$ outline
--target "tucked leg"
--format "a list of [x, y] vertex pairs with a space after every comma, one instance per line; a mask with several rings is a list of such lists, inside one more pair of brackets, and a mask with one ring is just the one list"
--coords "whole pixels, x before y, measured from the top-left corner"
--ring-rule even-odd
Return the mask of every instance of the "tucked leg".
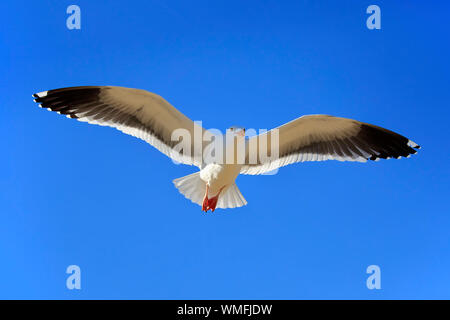
[[208, 194], [209, 188], [208, 184], [206, 184], [206, 188], [205, 195], [203, 201], [202, 207], [202, 211], [207, 212], [209, 208], [208, 205]]
[[219, 196], [221, 192], [225, 186], [223, 186], [219, 191], [216, 196], [213, 197], [209, 199], [207, 197], [207, 210], [211, 209], [213, 213], [215, 211], [217, 204]]

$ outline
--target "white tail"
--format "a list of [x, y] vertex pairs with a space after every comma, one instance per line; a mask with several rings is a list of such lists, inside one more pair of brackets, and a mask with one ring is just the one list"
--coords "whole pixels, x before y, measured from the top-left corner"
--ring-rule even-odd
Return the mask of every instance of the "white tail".
[[175, 186], [179, 191], [182, 194], [188, 199], [197, 204], [201, 206], [202, 204], [206, 188], [206, 184], [200, 177], [198, 172], [192, 174], [175, 179], [173, 182]]
[[[173, 180], [174, 185], [179, 191], [182, 194], [188, 199], [197, 204], [202, 206], [204, 196], [206, 188], [206, 184], [200, 177], [199, 172], [198, 172]], [[229, 187], [224, 190], [220, 195], [217, 204], [217, 208], [234, 208], [243, 206], [247, 204], [247, 202], [240, 192], [238, 188], [235, 183]]]
[[217, 205], [217, 208], [234, 208], [243, 206], [247, 204], [247, 202], [243, 196], [235, 183], [232, 184], [232, 185], [227, 188], [224, 192], [220, 194]]

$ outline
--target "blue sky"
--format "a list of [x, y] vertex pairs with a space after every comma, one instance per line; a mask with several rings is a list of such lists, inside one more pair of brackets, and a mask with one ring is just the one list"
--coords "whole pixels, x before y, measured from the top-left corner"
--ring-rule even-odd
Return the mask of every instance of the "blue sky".
[[[27, 2], [1, 1], [0, 62], [1, 73], [0, 136], [0, 298], [113, 299], [383, 299], [450, 298], [450, 229], [448, 152], [450, 84], [449, 3], [445, 1], [111, 1], [54, 1]], [[310, 162], [282, 168], [276, 176], [238, 176], [237, 184], [249, 204], [245, 207], [206, 214], [178, 193], [170, 181], [195, 171], [194, 167], [177, 165], [146, 143], [112, 129], [81, 123], [37, 108], [30, 94], [54, 88], [79, 85], [116, 85], [146, 89], [161, 95], [193, 120], [202, 120], [205, 127], [224, 129], [232, 125], [270, 129], [305, 114], [321, 113], [352, 118], [382, 126], [403, 134], [423, 146], [417, 157], [372, 163]], [[81, 30], [66, 29], [66, 8], [72, 3], [81, 6]], [[67, 290], [65, 269], [72, 264], [81, 266], [81, 290]], [[366, 29], [366, 7], [376, 3], [381, 9], [381, 30]], [[375, 264], [381, 267], [381, 290], [366, 289], [366, 267]]]

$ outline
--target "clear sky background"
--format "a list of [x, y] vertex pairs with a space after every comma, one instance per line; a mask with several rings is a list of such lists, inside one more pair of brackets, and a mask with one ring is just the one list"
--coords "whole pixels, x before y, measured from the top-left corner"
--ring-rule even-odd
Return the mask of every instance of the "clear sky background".
[[[1, 90], [0, 123], [0, 298], [115, 299], [125, 298], [148, 299], [353, 299], [450, 298], [449, 125], [450, 80], [449, 1], [152, 1], [7, 1], [0, 2], [0, 86]], [[30, 94], [50, 89], [77, 85], [116, 85], [146, 89], [162, 96], [193, 120], [202, 120], [205, 127], [224, 130], [231, 125], [270, 129], [305, 114], [329, 114], [357, 119], [391, 129], [424, 146], [417, 155], [407, 159], [365, 163], [313, 162], [287, 166], [272, 176], [239, 176], [236, 182], [248, 203], [246, 207], [203, 214], [200, 207], [181, 196], [172, 184], [172, 180], [195, 171], [194, 167], [174, 165], [171, 160], [144, 142], [113, 129], [80, 123], [36, 107]], [[66, 267], [72, 264], [80, 265], [82, 275], [80, 291], [66, 289]], [[81, 6], [81, 30], [66, 29], [66, 8], [72, 3]], [[377, 264], [381, 269], [381, 290], [366, 289], [366, 267]], [[373, 3], [381, 7], [381, 30], [368, 30], [366, 8]]]

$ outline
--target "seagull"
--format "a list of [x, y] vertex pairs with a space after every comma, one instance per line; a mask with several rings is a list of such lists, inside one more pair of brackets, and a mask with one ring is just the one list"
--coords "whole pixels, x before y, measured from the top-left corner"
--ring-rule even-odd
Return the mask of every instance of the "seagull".
[[[226, 162], [219, 163], [215, 162], [206, 163], [201, 155], [209, 145], [204, 141], [197, 147], [194, 140], [190, 142], [191, 153], [176, 148], [178, 141], [172, 139], [172, 132], [181, 128], [193, 136], [197, 133], [203, 135], [210, 132], [196, 122], [192, 121], [160, 96], [145, 90], [114, 86], [81, 86], [56, 89], [33, 94], [34, 99], [41, 107], [80, 121], [114, 128], [145, 141], [178, 163], [197, 166], [199, 171], [189, 175], [173, 180], [175, 187], [188, 199], [202, 207], [202, 211], [241, 207], [248, 204], [235, 183], [238, 174], [255, 175], [264, 174], [296, 162], [330, 160], [363, 162], [384, 159], [408, 157], [421, 147], [402, 135], [378, 126], [350, 119], [326, 115], [305, 115], [269, 131], [250, 137], [245, 137], [245, 129], [240, 127], [228, 128], [234, 139], [244, 139], [246, 145], [256, 145], [256, 149], [245, 148], [244, 162]], [[261, 157], [259, 153], [262, 147], [260, 138], [274, 136], [276, 131], [278, 138], [278, 156], [274, 158]], [[267, 153], [273, 153], [275, 144], [271, 143], [266, 145]], [[224, 148], [230, 148], [228, 143]]]

